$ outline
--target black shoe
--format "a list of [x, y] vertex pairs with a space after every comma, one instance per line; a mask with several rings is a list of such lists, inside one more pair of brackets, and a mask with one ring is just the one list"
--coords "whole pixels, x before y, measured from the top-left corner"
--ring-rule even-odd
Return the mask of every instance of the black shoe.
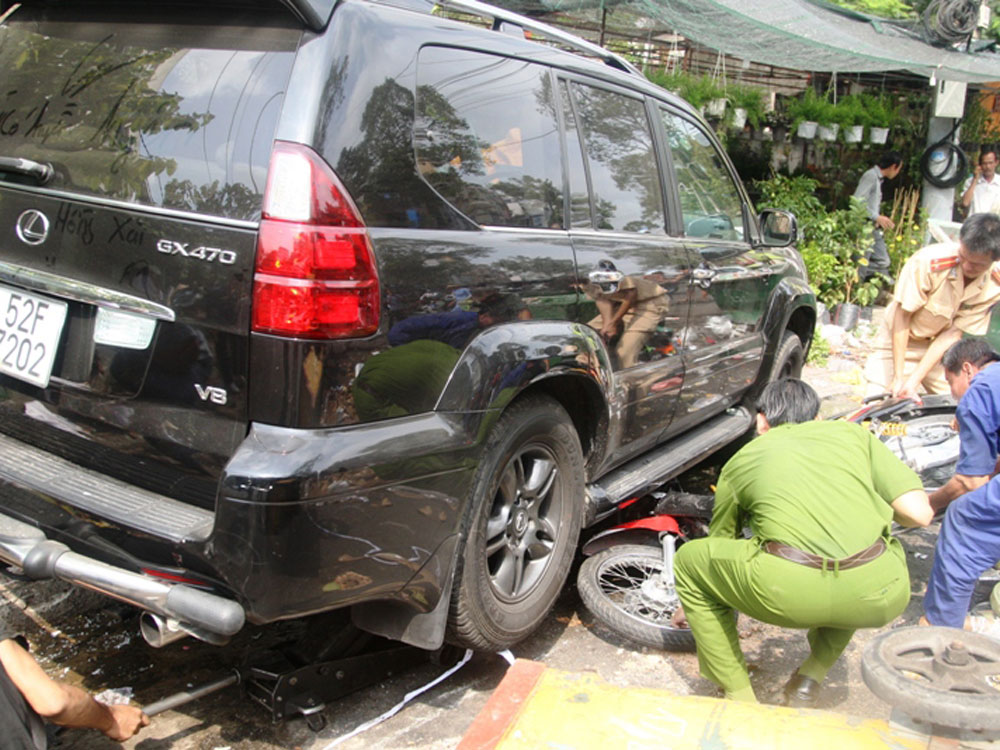
[[795, 672], [786, 684], [783, 690], [786, 706], [797, 708], [814, 708], [819, 696], [820, 682]]

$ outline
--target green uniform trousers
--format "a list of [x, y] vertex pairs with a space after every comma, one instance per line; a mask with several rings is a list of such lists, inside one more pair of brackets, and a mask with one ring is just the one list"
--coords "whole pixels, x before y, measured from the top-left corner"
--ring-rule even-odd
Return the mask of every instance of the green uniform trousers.
[[859, 627], [881, 627], [902, 613], [909, 601], [910, 585], [904, 550], [896, 539], [890, 539], [887, 551], [874, 560], [855, 568], [841, 571], [815, 569], [777, 557], [761, 550], [757, 541], [708, 537], [682, 544], [675, 557], [676, 588], [695, 639], [701, 675], [720, 685], [731, 699], [756, 701], [739, 643], [733, 609], [765, 623], [792, 628], [807, 628], [811, 655], [798, 670], [801, 674], [821, 682]]

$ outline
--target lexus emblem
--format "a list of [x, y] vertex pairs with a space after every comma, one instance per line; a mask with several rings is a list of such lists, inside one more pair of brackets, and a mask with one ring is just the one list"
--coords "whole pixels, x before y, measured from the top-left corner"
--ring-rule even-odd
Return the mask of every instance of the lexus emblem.
[[33, 209], [29, 209], [20, 214], [16, 223], [16, 234], [21, 241], [30, 245], [36, 246], [44, 243], [47, 238], [50, 227], [49, 219], [40, 211]]

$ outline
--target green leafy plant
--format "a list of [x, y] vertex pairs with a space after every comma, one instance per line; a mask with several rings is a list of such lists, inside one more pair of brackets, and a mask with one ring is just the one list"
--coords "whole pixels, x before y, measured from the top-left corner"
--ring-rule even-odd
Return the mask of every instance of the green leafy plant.
[[857, 125], [867, 125], [870, 119], [860, 95], [845, 95], [838, 100], [834, 107], [833, 114], [833, 121], [843, 127], [849, 127]]
[[810, 88], [801, 97], [788, 100], [786, 107], [794, 129], [802, 122], [811, 121], [823, 124], [832, 123], [834, 105], [826, 97], [816, 94], [814, 90]]
[[763, 90], [753, 86], [742, 84], [732, 84], [727, 89], [727, 97], [733, 109], [740, 108], [746, 110], [747, 121], [753, 128], [758, 129], [765, 116], [765, 99]]
[[871, 243], [872, 223], [868, 217], [865, 205], [859, 199], [852, 199], [850, 208], [830, 212], [815, 222], [805, 240], [800, 246], [809, 274], [810, 283], [816, 291], [818, 299], [830, 308], [839, 303], [849, 303], [865, 306], [872, 304], [878, 295], [881, 285], [880, 279], [860, 280], [859, 269], [865, 265], [864, 255]]
[[649, 80], [665, 89], [675, 92], [693, 106], [697, 108], [703, 107], [711, 100], [725, 97], [725, 92], [712, 77], [705, 75], [695, 75], [682, 71], [667, 74], [661, 71], [652, 71], [646, 74]]
[[790, 211], [795, 214], [801, 234], [808, 240], [816, 223], [826, 215], [826, 209], [816, 196], [818, 181], [804, 175], [791, 176], [774, 174], [769, 179], [755, 181], [754, 188], [759, 194], [758, 208], [776, 208]]
[[891, 128], [896, 122], [898, 118], [897, 107], [890, 97], [884, 95], [866, 94], [860, 95], [867, 117], [867, 125], [875, 127]]

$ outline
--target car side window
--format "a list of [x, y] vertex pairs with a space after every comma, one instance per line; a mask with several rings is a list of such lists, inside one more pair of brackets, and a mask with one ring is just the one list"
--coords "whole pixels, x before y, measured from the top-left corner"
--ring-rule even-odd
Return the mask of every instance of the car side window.
[[642, 100], [593, 86], [575, 83], [572, 87], [581, 134], [589, 167], [598, 229], [657, 234], [665, 234], [663, 199], [649, 120]]
[[546, 67], [528, 62], [473, 51], [425, 46], [418, 57], [414, 139], [417, 167], [423, 179], [454, 207], [480, 225], [563, 229], [563, 184], [560, 141], [552, 79]]
[[739, 192], [718, 150], [706, 134], [694, 123], [662, 109], [661, 116], [669, 149], [671, 153], [686, 236], [730, 240], [741, 240], [743, 233], [742, 203]]
[[565, 125], [570, 198], [570, 226], [574, 228], [593, 228], [589, 191], [579, 130], [573, 105], [571, 101], [567, 82], [561, 81], [559, 86]]

